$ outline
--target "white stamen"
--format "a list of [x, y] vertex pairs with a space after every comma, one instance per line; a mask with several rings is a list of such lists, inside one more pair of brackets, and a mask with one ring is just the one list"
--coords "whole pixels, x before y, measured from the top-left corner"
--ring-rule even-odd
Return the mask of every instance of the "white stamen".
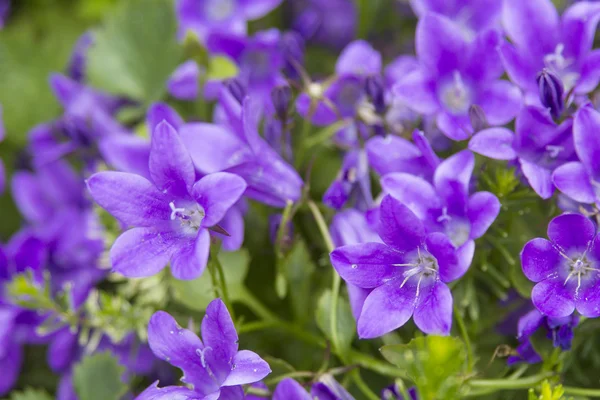
[[564, 146], [548, 145], [545, 148], [551, 158], [556, 158], [559, 154], [560, 152], [564, 150]]
[[174, 203], [173, 201], [169, 203], [169, 206], [171, 210], [170, 220], [175, 220], [178, 216], [178, 214], [182, 214], [185, 213], [185, 208], [176, 208]]

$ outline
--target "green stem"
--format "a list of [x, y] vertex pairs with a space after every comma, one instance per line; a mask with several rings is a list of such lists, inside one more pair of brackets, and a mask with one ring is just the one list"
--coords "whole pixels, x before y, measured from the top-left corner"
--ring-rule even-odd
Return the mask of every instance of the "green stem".
[[467, 382], [468, 386], [475, 389], [494, 389], [495, 391], [509, 389], [527, 389], [537, 385], [544, 380], [554, 375], [554, 372], [545, 372], [524, 378], [512, 379], [472, 379]]
[[378, 373], [384, 376], [395, 378], [399, 378], [408, 379], [405, 371], [383, 361], [381, 361], [369, 355], [365, 354], [353, 349], [350, 349], [348, 355], [349, 361], [354, 364], [357, 364], [362, 367]]
[[219, 286], [217, 278], [217, 274], [214, 267], [213, 262], [209, 260], [208, 265], [207, 265], [211, 279], [212, 284], [215, 298], [219, 298], [220, 297], [219, 292]]
[[229, 296], [228, 289], [223, 268], [222, 264], [218, 258], [218, 255], [216, 255], [213, 261], [217, 271], [219, 277], [220, 285], [224, 301], [231, 315], [232, 320], [235, 321], [235, 316], [233, 306]]
[[265, 384], [270, 385], [275, 384], [286, 378], [311, 378], [315, 376], [314, 372], [308, 371], [294, 371], [289, 373], [280, 375], [276, 377], [269, 379], [265, 381]]
[[357, 387], [368, 399], [373, 400], [380, 400], [380, 397], [375, 394], [367, 385], [363, 380], [360, 374], [359, 370], [355, 369], [350, 373], [353, 380]]
[[459, 311], [456, 305], [454, 305], [454, 313], [457, 324], [462, 337], [466, 347], [467, 352], [467, 356], [468, 372], [470, 373], [473, 371], [474, 365], [473, 353], [470, 339], [462, 316]]
[[564, 394], [574, 395], [579, 396], [584, 396], [596, 398], [600, 398], [600, 389], [582, 388], [563, 386]]

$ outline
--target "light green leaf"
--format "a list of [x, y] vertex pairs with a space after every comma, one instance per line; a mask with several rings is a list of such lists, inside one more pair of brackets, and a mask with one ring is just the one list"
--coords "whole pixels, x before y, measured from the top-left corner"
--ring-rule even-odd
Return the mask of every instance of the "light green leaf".
[[[207, 269], [200, 278], [188, 281], [171, 279], [171, 285], [175, 300], [189, 308], [194, 310], [203, 311], [214, 297], [212, 283], [209, 271]], [[221, 252], [218, 256], [223, 268], [230, 298], [233, 301], [240, 301], [244, 291], [244, 280], [247, 274], [250, 258], [248, 251], [245, 248], [235, 252]]]
[[52, 400], [52, 398], [49, 394], [42, 390], [30, 388], [26, 388], [25, 390], [17, 392], [12, 393], [10, 400]]
[[238, 75], [238, 69], [235, 63], [230, 59], [226, 57], [220, 56], [216, 56], [209, 59], [209, 62], [207, 74], [207, 79], [221, 80], [234, 77]]
[[[340, 350], [344, 351], [350, 347], [356, 332], [355, 320], [354, 320], [349, 303], [345, 298], [339, 297], [337, 305], [337, 328]], [[332, 340], [331, 329], [331, 290], [327, 289], [322, 295], [319, 300], [316, 312], [316, 323], [328, 339]]]
[[126, 2], [108, 17], [103, 28], [96, 32], [96, 41], [89, 54], [88, 71], [91, 84], [112, 94], [125, 96], [147, 104], [161, 98], [164, 94], [166, 81], [180, 61], [182, 49], [177, 42], [177, 26], [172, 3], [167, 0], [131, 0]]
[[407, 374], [416, 384], [421, 399], [428, 400], [456, 399], [460, 383], [459, 375], [464, 372], [466, 357], [464, 345], [457, 337], [426, 336], [414, 339], [406, 345], [391, 345], [382, 347], [380, 351], [388, 361], [400, 368], [406, 370]]
[[117, 359], [107, 352], [103, 353], [98, 353], [86, 357], [74, 367], [73, 376], [73, 384], [76, 392], [80, 400], [118, 400], [127, 390], [127, 386], [122, 382], [121, 377], [126, 369], [118, 363]]
[[310, 311], [314, 305], [314, 301], [312, 293], [313, 289], [311, 283], [312, 275], [316, 268], [310, 256], [307, 246], [303, 240], [298, 239], [295, 242], [292, 249], [285, 257], [283, 264], [283, 268], [285, 276], [285, 284], [292, 288], [289, 293], [295, 320], [301, 322], [305, 322], [309, 317]]

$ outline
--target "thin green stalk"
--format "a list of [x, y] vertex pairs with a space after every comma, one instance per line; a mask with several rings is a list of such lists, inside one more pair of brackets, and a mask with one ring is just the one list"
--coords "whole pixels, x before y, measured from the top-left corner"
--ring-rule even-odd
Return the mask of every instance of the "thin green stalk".
[[467, 352], [467, 356], [468, 372], [471, 373], [474, 367], [474, 361], [472, 348], [470, 339], [462, 316], [459, 311], [456, 305], [454, 305], [454, 313], [457, 324], [462, 337], [466, 347]]
[[574, 395], [579, 396], [585, 396], [595, 398], [600, 398], [600, 389], [582, 388], [563, 386], [564, 394]]
[[468, 381], [467, 385], [475, 389], [493, 389], [496, 391], [500, 390], [521, 389], [527, 389], [536, 386], [544, 380], [554, 375], [554, 372], [545, 372], [523, 378], [513, 379], [473, 379]]
[[207, 265], [211, 279], [212, 284], [215, 298], [216, 298], [220, 297], [219, 292], [219, 285], [217, 279], [215, 268], [212, 262], [210, 260]]
[[406, 372], [384, 361], [379, 360], [371, 356], [350, 348], [348, 355], [349, 361], [354, 364], [357, 364], [362, 367], [378, 373], [384, 376], [407, 379]]
[[289, 373], [280, 375], [276, 377], [269, 379], [265, 381], [265, 384], [270, 385], [276, 384], [277, 383], [286, 378], [310, 378], [314, 377], [315, 373], [310, 371], [294, 371]]
[[215, 255], [213, 261], [217, 271], [219, 277], [220, 285], [224, 301], [231, 315], [232, 320], [235, 321], [235, 316], [233, 306], [229, 296], [227, 285], [224, 272], [223, 267], [219, 259], [218, 260], [218, 255]]
[[368, 399], [373, 400], [380, 400], [380, 397], [375, 394], [368, 386], [363, 380], [360, 374], [359, 370], [355, 369], [350, 372], [353, 381], [357, 387]]

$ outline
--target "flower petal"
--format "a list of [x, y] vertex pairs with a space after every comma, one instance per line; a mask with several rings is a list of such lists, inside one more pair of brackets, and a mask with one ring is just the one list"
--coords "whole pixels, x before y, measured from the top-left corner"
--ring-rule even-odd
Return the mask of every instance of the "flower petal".
[[450, 290], [446, 284], [439, 281], [437, 281], [428, 287], [421, 286], [418, 303], [414, 311], [413, 319], [418, 328], [425, 333], [437, 335], [449, 335], [452, 324], [452, 311], [453, 299]]
[[234, 368], [233, 369], [227, 378], [222, 384], [222, 386], [229, 386], [247, 384], [257, 382], [264, 378], [272, 372], [267, 362], [262, 359], [259, 355], [251, 351], [245, 350], [240, 351], [234, 356], [233, 361]]
[[532, 290], [532, 302], [539, 311], [550, 317], [565, 317], [571, 315], [575, 309], [575, 302], [573, 298], [573, 294], [560, 278], [546, 279], [536, 284]]
[[576, 307], [577, 311], [582, 315], [589, 318], [596, 318], [600, 316], [600, 280], [597, 275], [596, 276], [587, 278], [589, 281], [582, 283], [581, 288], [579, 288], [577, 292]]
[[569, 162], [555, 169], [552, 175], [552, 180], [557, 189], [577, 202], [586, 203], [594, 203], [596, 200], [596, 196], [588, 174], [583, 164], [579, 162]]
[[491, 225], [499, 214], [501, 205], [497, 197], [493, 194], [489, 192], [477, 192], [469, 198], [467, 214], [471, 224], [470, 237], [472, 239], [477, 239], [483, 235]]
[[228, 210], [238, 201], [246, 189], [246, 182], [240, 176], [225, 172], [219, 172], [207, 175], [194, 184], [191, 193], [193, 197], [203, 208], [205, 212], [205, 216], [202, 222], [202, 227], [209, 227], [214, 225], [220, 221], [225, 215]]
[[441, 203], [432, 185], [423, 179], [413, 175], [405, 173], [391, 173], [382, 177], [381, 184], [384, 191], [398, 200], [412, 211], [419, 219], [423, 220], [426, 218], [428, 210], [433, 209], [441, 208]]
[[434, 175], [434, 184], [438, 194], [442, 196], [445, 199], [451, 195], [453, 184], [453, 182], [458, 182], [460, 186], [460, 191], [465, 194], [468, 194], [471, 177], [475, 163], [475, 156], [468, 150], [464, 150], [444, 160], [437, 168]]
[[[238, 385], [239, 386], [233, 386], [221, 387], [219, 396], [214, 400], [243, 400], [248, 398], [245, 397], [244, 390], [242, 386]], [[209, 399], [202, 399], [205, 400], [211, 400]]]
[[399, 269], [392, 264], [398, 264], [405, 263], [404, 256], [390, 247], [379, 243], [362, 243], [364, 244], [349, 245], [337, 248], [329, 255], [333, 266], [343, 279], [349, 283], [362, 288], [373, 288], [381, 285], [400, 273]]
[[514, 134], [509, 130], [505, 128], [488, 128], [476, 133], [469, 142], [468, 146], [469, 150], [487, 157], [499, 160], [511, 160], [517, 157], [517, 154], [513, 147], [514, 141]]
[[393, 87], [393, 94], [404, 103], [408, 107], [417, 112], [423, 114], [431, 114], [438, 110], [440, 106], [435, 91], [435, 81], [422, 70], [418, 69], [409, 73], [399, 80]]
[[563, 259], [550, 241], [542, 238], [535, 238], [526, 243], [520, 255], [523, 272], [528, 279], [534, 282], [539, 282], [556, 274], [559, 266]]
[[522, 95], [520, 90], [513, 84], [507, 81], [499, 80], [486, 87], [478, 94], [476, 102], [484, 110], [487, 121], [492, 125], [503, 125], [515, 118], [521, 107], [522, 103]]
[[425, 236], [425, 230], [423, 224], [415, 214], [407, 207], [400, 203], [400, 201], [387, 194], [382, 201], [380, 208], [380, 223], [378, 227], [378, 231], [379, 235], [384, 242], [390, 246], [402, 252], [410, 251], [416, 249], [422, 242]]
[[246, 19], [251, 20], [258, 19], [266, 15], [274, 9], [279, 6], [282, 0], [240, 0], [239, 5]]
[[376, 136], [368, 140], [366, 144], [366, 149], [368, 160], [370, 165], [378, 174], [382, 175], [393, 172], [405, 172], [413, 174], [418, 174], [423, 171], [425, 166], [421, 159], [422, 155], [418, 148], [411, 142], [403, 138], [391, 135], [384, 137]]
[[159, 226], [170, 220], [169, 200], [163, 193], [159, 192], [151, 182], [141, 176], [129, 173], [109, 171], [103, 171], [92, 175], [87, 181], [88, 189], [93, 199], [103, 208], [122, 222], [130, 226], [140, 226], [144, 227]]
[[558, 41], [559, 25], [559, 16], [554, 6], [550, 0], [530, 0], [526, 1], [518, 0], [505, 0], [503, 5], [502, 20], [505, 32], [511, 40], [520, 49], [526, 50], [531, 53], [532, 57], [539, 57], [552, 52]]
[[575, 89], [576, 93], [581, 94], [587, 93], [595, 89], [600, 81], [600, 49], [596, 49], [588, 53], [581, 68], [580, 76]]
[[382, 66], [381, 54], [372, 47], [367, 41], [361, 40], [355, 40], [347, 45], [340, 54], [336, 63], [335, 71], [338, 76], [347, 74], [352, 75], [366, 75], [379, 74], [381, 70]]
[[176, 235], [172, 232], [159, 232], [150, 228], [133, 228], [121, 234], [114, 243], [110, 251], [110, 258], [113, 270], [127, 277], [145, 277], [154, 275], [164, 268], [167, 264], [173, 253], [178, 250], [177, 245], [181, 238]]
[[158, 387], [158, 380], [136, 397], [136, 400], [198, 400], [198, 393], [185, 387], [174, 386]]
[[7, 394], [13, 387], [16, 383], [21, 371], [21, 367], [23, 362], [23, 352], [21, 346], [15, 343], [10, 346], [10, 347], [4, 357], [0, 359], [0, 369], [2, 372], [2, 379], [0, 379], [0, 396]]
[[[210, 364], [213, 372], [219, 381], [225, 380], [234, 368], [238, 368], [232, 366], [232, 361], [238, 350], [238, 336], [230, 314], [222, 300], [218, 298], [210, 303], [207, 308], [201, 326], [202, 337], [207, 353], [210, 349]], [[237, 385], [235, 383], [225, 386]]]
[[176, 130], [167, 121], [161, 121], [152, 133], [149, 167], [151, 177], [158, 189], [173, 195], [183, 197], [188, 193], [195, 181], [195, 170], [190, 156], [186, 148], [180, 138]]
[[206, 229], [200, 229], [196, 238], [181, 242], [177, 247], [177, 251], [173, 252], [171, 259], [171, 271], [174, 278], [182, 280], [191, 280], [197, 278], [202, 274], [206, 267], [209, 255], [210, 241], [210, 235]]
[[554, 191], [554, 187], [552, 183], [551, 172], [550, 170], [537, 165], [521, 158], [519, 160], [523, 174], [534, 191], [543, 199], [547, 199], [551, 197]]
[[561, 35], [565, 49], [565, 56], [570, 59], [579, 60], [592, 49], [597, 26], [600, 19], [600, 4], [593, 2], [586, 1], [573, 4], [563, 14], [561, 20]]
[[440, 279], [447, 283], [449, 278], [453, 278], [456, 274], [455, 270], [458, 264], [458, 260], [455, 247], [447, 236], [439, 232], [435, 232], [428, 235], [426, 239], [426, 247], [427, 251], [436, 258], [438, 264]]
[[549, 224], [547, 233], [550, 240], [556, 245], [560, 246], [564, 252], [576, 251], [585, 252], [591, 241], [594, 239], [596, 231], [594, 224], [586, 217], [580, 214], [563, 214], [551, 220]]
[[518, 50], [511, 44], [504, 42], [498, 48], [502, 61], [508, 75], [512, 81], [525, 91], [531, 93], [537, 93], [537, 86], [535, 80], [536, 74], [538, 71], [530, 64], [530, 60], [526, 56], [526, 51], [522, 52]]
[[144, 177], [150, 179], [149, 165], [150, 143], [148, 140], [135, 135], [114, 135], [101, 139], [98, 143], [98, 147], [103, 159], [111, 166], [120, 171], [125, 172], [133, 173]]
[[[168, 105], [165, 103], [157, 102], [159, 103], [153, 103], [149, 108], [147, 114], [146, 121], [148, 128], [148, 130], [152, 136], [152, 134], [156, 129], [159, 124], [164, 121], [171, 125], [175, 130], [179, 130], [184, 124], [184, 121], [178, 113]], [[197, 64], [193, 62], [195, 65]]]
[[585, 167], [588, 173], [593, 179], [600, 180], [600, 148], [600, 135], [597, 133], [600, 132], [600, 113], [592, 107], [588, 105], [581, 108], [576, 114], [573, 126], [573, 138], [576, 151], [581, 162]]
[[291, 378], [285, 378], [278, 384], [273, 394], [272, 400], [312, 400], [311, 395], [297, 382]]

